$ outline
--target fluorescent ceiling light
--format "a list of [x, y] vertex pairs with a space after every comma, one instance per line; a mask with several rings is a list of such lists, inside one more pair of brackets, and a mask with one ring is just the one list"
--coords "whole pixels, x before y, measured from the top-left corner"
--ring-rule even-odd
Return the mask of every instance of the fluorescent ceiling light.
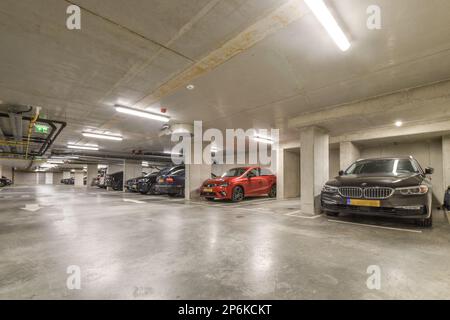
[[305, 2], [335, 42], [342, 51], [346, 51], [350, 48], [351, 44], [331, 13], [323, 1], [324, 0], [305, 0]]
[[396, 121], [395, 124], [397, 127], [401, 127], [403, 124], [403, 122], [401, 121]]
[[91, 146], [83, 145], [85, 146], [79, 145], [68, 145], [67, 147], [70, 149], [76, 149], [85, 150], [98, 151], [99, 149], [99, 147], [97, 146]]
[[263, 143], [270, 144], [274, 144], [274, 141], [272, 139], [264, 137], [259, 136], [255, 136], [254, 139], [256, 141]]
[[51, 159], [47, 160], [47, 163], [54, 164], [64, 164], [64, 161], [62, 160], [58, 160]]
[[83, 136], [88, 137], [102, 139], [118, 141], [122, 141], [123, 140], [122, 136], [116, 135], [101, 134], [97, 133], [87, 132], [82, 132]]
[[140, 117], [146, 118], [163, 122], [169, 122], [170, 118], [169, 117], [156, 114], [145, 111], [130, 108], [117, 105], [115, 107], [117, 112], [123, 113]]

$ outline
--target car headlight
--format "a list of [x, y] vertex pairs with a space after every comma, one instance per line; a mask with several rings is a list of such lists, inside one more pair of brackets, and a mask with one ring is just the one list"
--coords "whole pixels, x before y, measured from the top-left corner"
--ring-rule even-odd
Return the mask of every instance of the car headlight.
[[399, 188], [395, 189], [403, 195], [420, 195], [425, 194], [427, 193], [429, 189], [428, 186], [424, 185], [422, 185], [418, 186], [411, 187]]
[[338, 191], [338, 187], [328, 186], [330, 185], [324, 185], [322, 189], [322, 192], [333, 193], [337, 193]]

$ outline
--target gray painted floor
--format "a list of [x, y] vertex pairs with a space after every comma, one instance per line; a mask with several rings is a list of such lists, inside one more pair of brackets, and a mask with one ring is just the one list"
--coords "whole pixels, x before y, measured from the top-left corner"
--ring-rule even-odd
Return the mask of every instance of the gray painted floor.
[[[435, 226], [429, 230], [416, 228], [413, 223], [399, 221], [361, 218], [348, 216], [337, 218], [339, 222], [331, 221], [324, 216], [309, 220], [300, 213], [298, 200], [278, 201], [261, 198], [248, 200], [239, 204], [225, 203], [186, 202], [182, 199], [169, 199], [159, 196], [144, 196], [96, 189], [78, 190], [69, 186], [9, 187], [0, 191], [0, 298], [50, 299], [310, 299], [349, 299], [450, 298], [450, 226], [443, 212], [435, 210]], [[72, 265], [79, 266], [81, 271], [81, 290], [69, 290], [66, 285], [67, 268]], [[367, 289], [367, 269], [371, 264], [381, 267], [381, 290]]]

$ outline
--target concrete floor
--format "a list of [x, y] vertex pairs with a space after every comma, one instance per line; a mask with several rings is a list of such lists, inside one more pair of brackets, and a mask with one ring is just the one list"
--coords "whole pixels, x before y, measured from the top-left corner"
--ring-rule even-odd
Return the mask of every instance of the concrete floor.
[[[438, 298], [450, 299], [450, 227], [446, 216], [440, 211], [435, 212], [435, 225], [431, 230], [417, 229], [412, 223], [392, 220], [359, 218], [349, 216], [337, 218], [337, 223], [323, 216], [310, 220], [300, 213], [298, 200], [280, 201], [259, 198], [245, 201], [239, 204], [223, 203], [187, 202], [183, 199], [169, 199], [158, 196], [145, 196], [92, 189], [76, 189], [70, 186], [9, 187], [0, 191], [0, 298], [49, 299], [287, 299], [388, 299], [411, 298], [425, 299]], [[381, 290], [369, 290], [366, 285], [368, 275], [366, 271], [369, 265], [378, 265], [381, 269]], [[81, 290], [67, 290], [67, 269], [71, 264], [81, 268]]]

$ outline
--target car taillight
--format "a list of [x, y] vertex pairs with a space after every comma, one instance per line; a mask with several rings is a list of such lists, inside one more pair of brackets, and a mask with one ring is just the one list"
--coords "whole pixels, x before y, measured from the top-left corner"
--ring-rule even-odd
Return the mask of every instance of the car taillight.
[[169, 178], [166, 178], [166, 183], [173, 183], [174, 181], [175, 180], [171, 177], [167, 177]]

